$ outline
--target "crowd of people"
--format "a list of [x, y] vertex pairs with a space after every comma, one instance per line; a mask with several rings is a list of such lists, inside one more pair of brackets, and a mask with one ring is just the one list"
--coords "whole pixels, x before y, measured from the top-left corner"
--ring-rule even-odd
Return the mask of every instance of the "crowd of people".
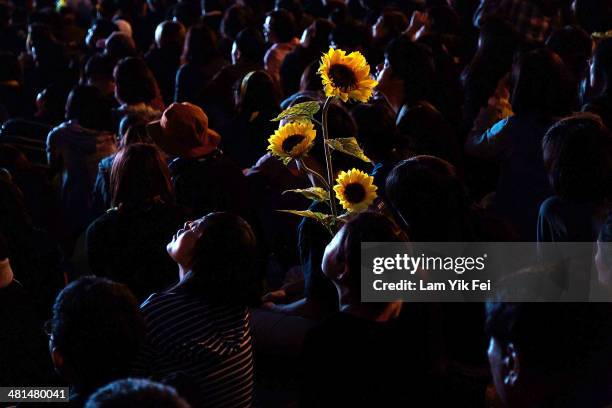
[[[0, 386], [70, 386], [70, 407], [400, 407], [605, 407], [612, 403], [612, 303], [364, 303], [360, 298], [361, 242], [592, 242], [597, 284], [606, 292], [612, 285], [612, 132], [612, 2], [606, 0], [83, 0], [0, 0]], [[300, 102], [327, 100], [319, 68], [322, 56], [331, 48], [363, 54], [377, 83], [372, 97], [365, 103], [335, 99], [326, 111], [329, 139], [354, 137], [371, 163], [346, 155], [334, 155], [334, 177], [355, 167], [373, 176], [377, 198], [367, 210], [353, 213], [337, 230], [280, 210], [330, 211], [325, 204], [284, 191], [321, 186], [301, 161], [284, 163], [268, 147], [280, 112]], [[318, 139], [307, 155], [308, 168], [325, 171], [325, 149]], [[349, 89], [356, 81], [350, 69], [340, 64], [329, 79]], [[537, 277], [535, 268], [522, 273]]]

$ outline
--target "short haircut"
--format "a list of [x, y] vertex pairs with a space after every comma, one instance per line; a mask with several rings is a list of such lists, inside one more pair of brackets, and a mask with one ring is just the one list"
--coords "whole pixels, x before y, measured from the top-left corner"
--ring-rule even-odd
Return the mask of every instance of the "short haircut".
[[575, 81], [581, 80], [583, 75], [588, 71], [588, 60], [592, 53], [593, 40], [585, 30], [577, 26], [565, 26], [552, 32], [546, 41], [546, 45], [560, 56], [572, 73]]
[[612, 196], [612, 137], [609, 131], [598, 116], [586, 113], [579, 113], [561, 120], [556, 123], [548, 130], [543, 139], [542, 144], [544, 163], [549, 175], [550, 182], [557, 195], [566, 200], [581, 203], [589, 202], [598, 203]]
[[167, 203], [174, 202], [173, 189], [167, 164], [158, 148], [154, 144], [134, 143], [120, 150], [114, 158], [110, 177], [113, 206], [137, 207], [153, 203], [157, 200]]
[[489, 302], [486, 306], [486, 317], [485, 330], [489, 337], [493, 337], [504, 346], [512, 342], [521, 353], [527, 366], [543, 375], [571, 374], [578, 378], [596, 376], [603, 370], [609, 370], [609, 364], [612, 358], [612, 303], [585, 303]]
[[296, 24], [293, 15], [288, 11], [284, 9], [278, 9], [267, 14], [270, 19], [270, 29], [276, 36], [281, 43], [289, 42], [296, 36]]
[[598, 236], [598, 242], [605, 244], [603, 245], [599, 245], [598, 250], [602, 252], [599, 255], [603, 261], [604, 265], [609, 269], [612, 269], [612, 214], [609, 214], [604, 222], [601, 227]]
[[5, 236], [0, 231], [0, 261], [6, 260], [9, 256], [9, 250], [8, 243]]
[[52, 342], [73, 374], [74, 385], [81, 389], [89, 389], [103, 385], [109, 382], [126, 376], [144, 338], [145, 332], [145, 324], [135, 298], [126, 286], [101, 278], [89, 276], [73, 282], [64, 288], [55, 301], [52, 312], [51, 326]]
[[460, 241], [466, 239], [465, 222], [468, 211], [468, 205], [463, 185], [457, 175], [454, 167], [449, 163], [439, 158], [431, 156], [416, 156], [401, 162], [392, 169], [386, 180], [385, 191], [391, 205], [407, 225], [408, 233], [413, 240], [423, 242], [432, 242], [441, 240]]
[[94, 30], [96, 35], [101, 38], [107, 38], [114, 32], [119, 31], [119, 29], [115, 23], [106, 19], [99, 18], [93, 21], [91, 26]]
[[86, 79], [101, 78], [113, 80], [113, 71], [115, 64], [114, 59], [109, 55], [101, 53], [96, 53], [89, 58], [85, 65], [84, 70], [84, 75]]
[[381, 16], [383, 25], [385, 29], [388, 33], [388, 38], [395, 38], [399, 36], [408, 26], [408, 19], [404, 13], [398, 10], [391, 9], [387, 9], [382, 12]]
[[254, 28], [250, 27], [242, 30], [235, 37], [236, 46], [240, 52], [241, 57], [245, 57], [247, 61], [256, 62], [261, 62], [264, 56], [266, 47], [265, 41], [260, 31]]
[[608, 90], [612, 89], [612, 38], [608, 38], [599, 42], [593, 53], [593, 57], [592, 58], [596, 75], [603, 81]]
[[130, 408], [134, 407], [145, 408], [189, 408], [189, 404], [179, 396], [177, 392], [173, 387], [145, 379], [128, 378], [115, 381], [99, 389], [93, 394], [89, 398], [85, 405], [85, 408]]
[[571, 74], [564, 63], [558, 55], [549, 49], [542, 48], [524, 53], [513, 66], [512, 75], [512, 80], [514, 87], [511, 93], [511, 102], [514, 113], [518, 115], [526, 114], [535, 115], [545, 120], [557, 116], [561, 116], [569, 114], [577, 101], [577, 90], [572, 85]]
[[413, 42], [408, 38], [403, 36], [392, 41], [387, 48], [385, 55], [389, 63], [393, 77], [401, 79], [404, 83], [404, 90], [406, 101], [410, 104], [414, 103], [420, 100], [428, 100], [431, 95], [432, 84], [434, 80], [435, 72], [435, 67], [433, 54], [428, 46], [418, 43]]
[[156, 41], [160, 47], [173, 47], [182, 49], [185, 38], [185, 28], [183, 24], [178, 21], [167, 20], [158, 24], [155, 34]]
[[357, 126], [357, 139], [367, 156], [375, 160], [390, 160], [394, 154], [394, 151], [398, 145], [399, 140], [399, 136], [395, 120], [395, 114], [387, 107], [381, 104], [360, 104], [353, 109], [351, 114]]
[[248, 223], [238, 216], [227, 212], [209, 213], [203, 220], [201, 225], [202, 233], [195, 247], [192, 268], [178, 287], [212, 304], [229, 305], [245, 305], [257, 302], [259, 296], [260, 269], [257, 243], [255, 235]]
[[155, 78], [143, 59], [136, 57], [127, 57], [119, 61], [116, 66], [114, 72], [114, 76], [116, 83], [116, 91], [117, 95], [121, 101], [128, 104], [149, 103], [155, 99], [159, 93], [157, 83]]
[[335, 43], [335, 46], [348, 52], [351, 51], [361, 50], [363, 52], [369, 48], [372, 40], [371, 35], [371, 31], [368, 26], [358, 21], [348, 20], [336, 24], [331, 31], [329, 36], [330, 42]]
[[239, 32], [251, 25], [253, 18], [253, 13], [251, 9], [247, 7], [236, 4], [227, 9], [224, 14], [221, 24], [220, 30], [223, 35], [232, 41]]
[[200, 24], [193, 26], [188, 30], [185, 40], [183, 55], [183, 61], [198, 64], [204, 64], [209, 63], [211, 59], [215, 57], [219, 54], [218, 43], [218, 39], [216, 34], [210, 27]]
[[104, 97], [99, 89], [90, 85], [77, 85], [72, 90], [69, 95], [66, 108], [66, 118], [78, 120], [79, 125], [85, 128], [97, 130], [109, 130], [111, 126], [111, 110], [110, 105]]

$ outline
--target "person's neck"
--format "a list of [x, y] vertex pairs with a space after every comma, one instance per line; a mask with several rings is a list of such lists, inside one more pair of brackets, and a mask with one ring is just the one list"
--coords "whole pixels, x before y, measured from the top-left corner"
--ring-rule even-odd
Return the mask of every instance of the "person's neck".
[[183, 280], [188, 272], [189, 272], [189, 269], [179, 264], [179, 281], [183, 281]]
[[390, 93], [386, 95], [385, 95], [389, 104], [395, 113], [396, 114], [398, 113], [401, 108], [403, 104], [404, 100], [403, 92], [399, 92], [395, 93]]
[[10, 265], [9, 258], [0, 261], [0, 288], [4, 288], [10, 285], [14, 278], [13, 272]]

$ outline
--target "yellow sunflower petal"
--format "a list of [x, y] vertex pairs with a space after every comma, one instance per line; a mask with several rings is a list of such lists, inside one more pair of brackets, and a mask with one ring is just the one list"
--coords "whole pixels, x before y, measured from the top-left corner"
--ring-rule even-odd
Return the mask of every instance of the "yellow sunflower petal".
[[306, 155], [312, 146], [316, 136], [316, 131], [313, 124], [309, 122], [289, 122], [279, 127], [268, 140], [269, 145], [268, 150], [274, 155], [280, 158], [286, 163], [292, 159], [299, 159]]
[[336, 181], [337, 184], [333, 187], [337, 198], [344, 209], [350, 212], [357, 212], [365, 210], [373, 203], [377, 196], [376, 192], [377, 188], [373, 183], [373, 177], [357, 169], [352, 169], [347, 172], [342, 171], [339, 175]]
[[[345, 102], [349, 99], [353, 99], [362, 102], [367, 102], [371, 96], [374, 88], [378, 83], [370, 77], [370, 68], [361, 52], [351, 52], [348, 56], [344, 50], [330, 48], [328, 52], [323, 54], [318, 71], [321, 77], [325, 93], [327, 97], [338, 97]], [[340, 70], [333, 68], [338, 65], [343, 66]]]

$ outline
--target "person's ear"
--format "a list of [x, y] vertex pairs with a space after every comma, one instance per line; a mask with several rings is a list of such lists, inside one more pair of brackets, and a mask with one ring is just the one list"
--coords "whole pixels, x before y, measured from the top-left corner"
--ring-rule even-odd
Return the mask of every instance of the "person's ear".
[[64, 359], [63, 357], [56, 347], [53, 347], [50, 353], [52, 361], [56, 371], [61, 374], [63, 372], [64, 366]]
[[510, 342], [503, 350], [503, 356], [502, 360], [503, 366], [503, 380], [506, 387], [514, 387], [519, 379], [520, 371], [520, 358], [519, 354], [516, 349], [514, 343]]

